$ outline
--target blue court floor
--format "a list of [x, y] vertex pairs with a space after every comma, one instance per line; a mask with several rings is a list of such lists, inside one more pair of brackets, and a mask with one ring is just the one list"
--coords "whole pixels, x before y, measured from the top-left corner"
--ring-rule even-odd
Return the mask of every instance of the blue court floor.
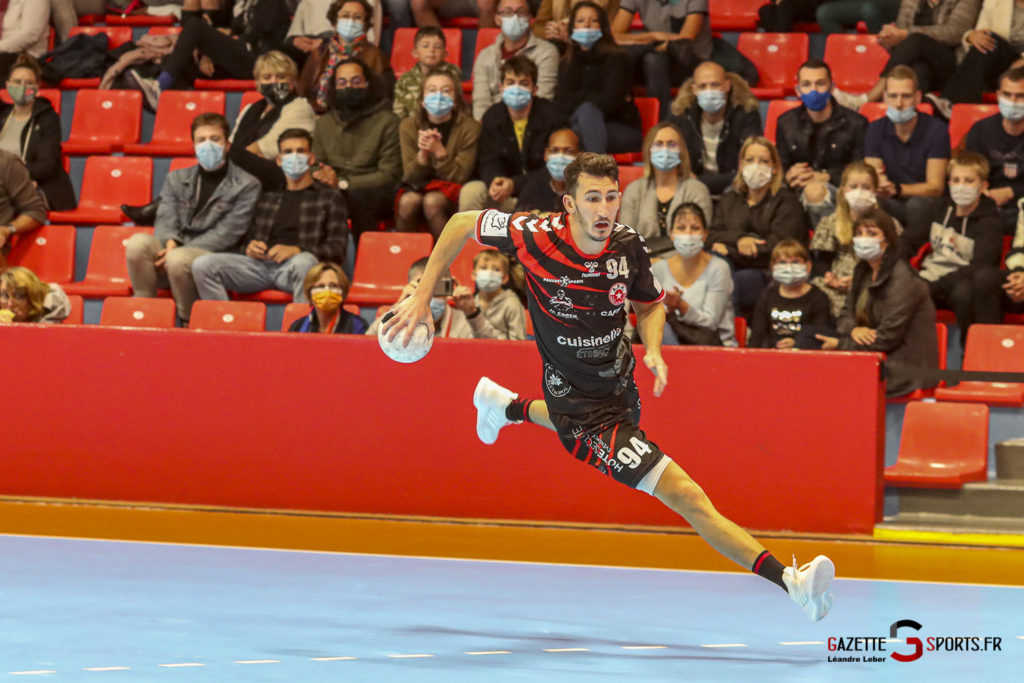
[[[396, 557], [6, 536], [0, 536], [0, 679], [79, 681], [371, 681], [375, 683], [444, 681], [863, 681], [867, 680], [1024, 681], [1024, 588], [852, 580], [837, 580], [833, 613], [815, 625], [777, 587], [752, 575]], [[1000, 651], [925, 652], [915, 662], [899, 663], [888, 655], [914, 652], [908, 642], [884, 642], [891, 624], [904, 618], [919, 622], [921, 629], [901, 628], [896, 638], [974, 638], [946, 643], [984, 643], [985, 636], [1001, 638]], [[885, 651], [828, 651], [830, 637], [846, 645], [885, 647]], [[878, 657], [882, 662], [829, 662], [840, 656]]]

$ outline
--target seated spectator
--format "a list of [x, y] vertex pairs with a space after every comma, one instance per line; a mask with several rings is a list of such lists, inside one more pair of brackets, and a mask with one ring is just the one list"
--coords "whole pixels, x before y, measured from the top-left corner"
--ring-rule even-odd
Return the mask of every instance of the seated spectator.
[[1024, 67], [1016, 67], [1007, 71], [1000, 77], [998, 94], [999, 112], [974, 123], [965, 137], [964, 149], [981, 154], [988, 160], [990, 166], [989, 187], [986, 193], [1000, 208], [1005, 234], [1012, 234], [1018, 222], [1017, 202], [1024, 196]]
[[[215, 26], [202, 13], [199, 0], [184, 0], [181, 18], [182, 29], [171, 53], [162, 60], [160, 73], [154, 81], [137, 77], [137, 72], [130, 72], [152, 109], [156, 110], [161, 91], [169, 89], [191, 89], [195, 78], [223, 78], [248, 79], [252, 73], [257, 56], [278, 47], [282, 43], [290, 18], [290, 11], [285, 0], [262, 0], [257, 3], [235, 3], [232, 16], [227, 26]], [[196, 51], [201, 55], [197, 66], [193, 56]]]
[[8, 73], [20, 54], [25, 52], [34, 57], [41, 57], [48, 49], [50, 6], [48, 1], [34, 0], [9, 0], [3, 3], [4, 10], [0, 15], [0, 73]]
[[868, 34], [878, 34], [884, 25], [895, 21], [901, 4], [900, 0], [829, 0], [818, 5], [815, 14], [815, 18], [820, 27], [821, 32], [825, 34], [844, 32], [851, 29], [856, 29], [858, 22], [863, 21], [866, 25]]
[[[507, 255], [495, 249], [485, 249], [476, 254], [473, 261], [474, 269], [473, 273], [476, 293], [469, 286], [457, 285], [453, 292], [454, 307], [461, 311], [469, 322], [474, 338], [489, 339], [526, 340], [524, 306], [513, 289], [507, 288], [510, 278], [510, 260]], [[519, 279], [524, 280], [521, 267], [517, 264]]]
[[[616, 42], [624, 46], [637, 66], [638, 73], [643, 79], [647, 96], [658, 98], [660, 105], [660, 118], [668, 118], [671, 101], [671, 86], [677, 86], [690, 77], [697, 65], [712, 58], [712, 37], [709, 16], [709, 0], [679, 0], [675, 2], [664, 2], [660, 0], [621, 0], [618, 11], [610, 16], [612, 33]], [[643, 24], [644, 32], [631, 32], [632, 18], [638, 13]]]
[[526, 57], [517, 54], [502, 65], [502, 102], [491, 106], [482, 118], [477, 156], [478, 162], [477, 179], [463, 185], [459, 199], [459, 211], [495, 208], [508, 212], [513, 209], [529, 173], [544, 166], [544, 153], [549, 133], [563, 125], [564, 121], [557, 107], [549, 100], [536, 96], [537, 67]]
[[907, 231], [903, 234], [905, 255], [913, 256], [926, 242], [932, 247], [921, 263], [920, 274], [928, 283], [933, 302], [939, 307], [953, 309], [961, 334], [961, 343], [965, 343], [968, 328], [972, 323], [997, 324], [1003, 322], [998, 290], [1003, 279], [999, 271], [1003, 230], [996, 203], [982, 193], [987, 189], [988, 163], [981, 155], [961, 150], [951, 161], [948, 174], [949, 197], [937, 202], [931, 212], [910, 216]]
[[832, 95], [833, 82], [831, 68], [821, 60], [810, 59], [798, 68], [796, 91], [802, 102], [802, 106], [782, 114], [777, 121], [776, 143], [783, 166], [787, 185], [800, 195], [801, 202], [808, 212], [812, 226], [832, 211], [837, 187], [844, 168], [850, 163], [863, 158], [863, 145], [867, 119], [858, 113], [839, 105]]
[[380, 80], [359, 59], [346, 59], [337, 65], [331, 91], [331, 108], [315, 122], [313, 154], [320, 164], [313, 178], [343, 192], [356, 243], [363, 232], [376, 229], [379, 221], [390, 218], [396, 190], [402, 174], [402, 159], [399, 141], [399, 119], [390, 110], [389, 102], [385, 98]]
[[705, 62], [697, 67], [692, 78], [681, 86], [672, 107], [672, 115], [669, 119], [683, 134], [693, 169], [699, 180], [705, 184], [714, 196], [726, 191], [736, 174], [740, 149], [747, 138], [761, 135], [762, 129], [758, 100], [754, 98], [747, 84], [741, 77], [727, 72], [715, 62]]
[[[438, 287], [445, 290], [448, 294], [443, 296], [438, 292], [433, 296], [430, 305], [431, 312], [434, 323], [434, 337], [473, 339], [473, 331], [464, 313], [460, 310], [448, 305], [448, 296], [454, 291], [454, 281], [448, 271], [438, 282]], [[408, 283], [403, 290], [396, 304], [411, 296], [422, 277], [429, 257], [424, 257], [413, 262], [408, 272]], [[380, 314], [371, 324], [366, 334], [372, 336], [376, 336], [383, 317], [389, 309], [383, 306]]]
[[[305, 63], [309, 53], [313, 52], [334, 35], [336, 28], [327, 18], [328, 11], [333, 0], [300, 0], [296, 8], [282, 48], [301, 68]], [[376, 27], [380, 25], [379, 21], [382, 16], [376, 0], [369, 0], [372, 10], [372, 26], [367, 30], [366, 37], [369, 42], [378, 46], [381, 38]], [[289, 0], [293, 5], [295, 0]]]
[[60, 286], [43, 282], [28, 268], [20, 267], [9, 267], [0, 272], [0, 323], [59, 323], [69, 316], [71, 311], [70, 301]]
[[341, 267], [333, 263], [321, 262], [313, 266], [305, 276], [303, 286], [305, 298], [313, 304], [309, 314], [294, 321], [289, 328], [289, 332], [337, 334], [365, 334], [369, 326], [363, 318], [344, 310], [343, 306], [351, 284]]
[[394, 82], [388, 57], [382, 50], [367, 39], [366, 34], [373, 16], [372, 9], [366, 0], [334, 0], [328, 9], [327, 16], [329, 23], [337, 29], [332, 36], [310, 52], [299, 78], [299, 93], [309, 99], [317, 113], [325, 113], [330, 107], [330, 86], [338, 64], [349, 59], [356, 58], [363, 62], [375, 76], [380, 76], [386, 92], [390, 93]]
[[316, 158], [311, 154], [312, 137], [305, 129], [288, 129], [279, 137], [277, 161], [288, 180], [283, 191], [267, 191], [260, 195], [245, 241], [244, 253], [211, 253], [200, 256], [193, 262], [192, 271], [200, 298], [227, 301], [229, 290], [241, 293], [251, 293], [274, 289], [290, 293], [296, 302], [306, 302], [304, 276], [319, 261], [344, 262], [348, 240], [347, 214], [344, 199], [338, 190], [313, 181], [311, 170]]
[[724, 259], [705, 251], [708, 233], [704, 211], [698, 204], [688, 202], [680, 204], [672, 212], [670, 234], [675, 251], [670, 257], [654, 261], [652, 271], [665, 291], [664, 303], [667, 313], [665, 336], [666, 343], [736, 347], [732, 300], [733, 284], [728, 264]]
[[60, 118], [47, 98], [38, 96], [41, 71], [38, 62], [28, 54], [21, 54], [13, 65], [7, 79], [6, 88], [13, 101], [11, 105], [0, 103], [0, 149], [20, 158], [27, 166], [29, 174], [43, 196], [49, 210], [68, 210], [76, 208], [76, 199], [70, 178], [64, 169], [61, 148], [62, 135]]
[[519, 55], [529, 58], [537, 66], [538, 74], [535, 80], [537, 96], [548, 99], [554, 98], [556, 81], [558, 77], [558, 51], [555, 46], [533, 35], [529, 30], [532, 16], [527, 0], [500, 0], [497, 6], [497, 13], [502, 31], [496, 42], [480, 51], [473, 66], [472, 114], [479, 122], [491, 106], [502, 101], [503, 79], [501, 67], [506, 60]]
[[447, 44], [444, 31], [439, 26], [426, 26], [417, 30], [415, 35], [413, 55], [418, 63], [399, 78], [395, 87], [393, 110], [401, 119], [414, 113], [419, 108], [419, 99], [424, 77], [435, 70], [448, 74], [453, 80], [461, 81], [462, 76], [460, 67], [447, 61]]
[[[1012, 243], [1012, 247], [1006, 258], [1005, 268], [1002, 286], [1002, 303], [1004, 312], [1014, 314], [1024, 314], [1024, 219], [1019, 219], [1015, 236]], [[1024, 218], [1024, 212], [1020, 215]]]
[[933, 199], [944, 192], [946, 167], [950, 154], [950, 141], [947, 126], [935, 117], [916, 111], [922, 96], [912, 69], [903, 66], [894, 68], [885, 79], [885, 100], [888, 106], [886, 117], [872, 122], [867, 127], [864, 139], [865, 160], [879, 170], [880, 184], [878, 193], [881, 207], [897, 220], [906, 223], [909, 215], [929, 210]]
[[813, 22], [815, 18], [815, 13], [822, 0], [772, 0], [758, 8], [758, 29], [767, 32], [792, 32], [796, 22]]
[[[569, 16], [572, 6], [583, 0], [542, 0], [536, 14], [536, 19], [532, 26], [532, 32], [539, 38], [544, 39], [556, 46], [560, 53], [564, 52], [570, 41]], [[599, 5], [608, 17], [615, 17], [621, 0], [596, 0], [595, 4]]]
[[738, 314], [750, 314], [768, 280], [766, 269], [770, 264], [770, 256], [776, 244], [785, 239], [806, 243], [810, 226], [806, 215], [794, 194], [783, 186], [783, 173], [778, 153], [770, 141], [761, 137], [750, 137], [740, 151], [739, 169], [730, 191], [723, 194], [717, 206], [709, 233], [711, 251], [725, 257], [733, 266], [734, 300]]
[[564, 128], [552, 132], [548, 139], [548, 144], [544, 151], [545, 166], [528, 174], [518, 197], [514, 212], [527, 211], [541, 213], [559, 213], [565, 210], [562, 199], [566, 192], [565, 169], [579, 154], [579, 138], [572, 129]]
[[260, 191], [259, 180], [227, 159], [230, 147], [228, 122], [221, 114], [203, 113], [193, 119], [191, 129], [198, 165], [169, 173], [162, 188], [155, 223], [155, 234], [138, 233], [129, 238], [126, 244], [127, 269], [135, 297], [156, 297], [158, 287], [170, 287], [175, 300], [179, 320], [187, 325], [192, 305], [199, 295], [192, 274], [192, 264], [202, 254], [230, 251], [238, 248], [251, 222]]
[[613, 40], [607, 17], [599, 6], [591, 2], [578, 2], [570, 13], [571, 42], [560, 62], [555, 102], [561, 109], [563, 117], [568, 118], [585, 151], [604, 154], [639, 150], [642, 142], [640, 114], [632, 100], [632, 83], [630, 57]]
[[820, 342], [809, 334], [814, 330], [821, 332], [833, 329], [833, 318], [828, 297], [808, 281], [811, 273], [811, 258], [804, 245], [794, 240], [783, 240], [774, 247], [771, 254], [771, 271], [774, 282], [762, 291], [751, 318], [749, 346], [755, 348], [791, 349], [798, 348], [820, 348]]
[[495, 28], [495, 14], [496, 0], [385, 0], [392, 26], [399, 27], [410, 27], [414, 25], [421, 27], [441, 25], [437, 14], [445, 18], [478, 16], [478, 27]]
[[425, 220], [435, 238], [440, 235], [448, 219], [457, 207], [460, 188], [470, 177], [475, 166], [480, 124], [470, 116], [461, 94], [461, 84], [444, 73], [434, 73], [425, 78], [419, 111], [401, 122], [399, 129], [403, 170], [402, 183], [396, 205], [396, 229], [406, 232], [419, 230], [420, 220]]
[[35, 229], [47, 222], [47, 211], [43, 198], [37, 190], [24, 163], [18, 157], [0, 150], [0, 255], [5, 256], [10, 250], [13, 238], [18, 235]]
[[[938, 369], [938, 354], [934, 306], [929, 295], [928, 287], [899, 252], [896, 226], [891, 217], [879, 208], [873, 208], [861, 215], [854, 224], [854, 250], [859, 259], [845, 305], [837, 320], [837, 336], [821, 334], [816, 336], [824, 350], [884, 352], [889, 362], [909, 366], [932, 369]], [[886, 396], [904, 396], [917, 389], [934, 387], [935, 381], [890, 378], [887, 382]]]
[[853, 248], [853, 223], [866, 211], [876, 206], [879, 183], [878, 174], [874, 167], [862, 160], [851, 164], [844, 170], [837, 196], [835, 212], [821, 219], [814, 230], [810, 245], [814, 266], [814, 276], [810, 283], [825, 293], [832, 302], [832, 315], [837, 317], [845, 302], [857, 261]]
[[628, 185], [623, 192], [619, 221], [631, 227], [646, 238], [670, 234], [671, 225], [669, 219], [683, 203], [696, 203], [705, 216], [711, 215], [712, 207], [710, 195], [706, 186], [694, 177], [684, 140], [676, 125], [669, 122], [661, 122], [648, 132], [643, 144], [644, 177]]
[[230, 139], [231, 145], [230, 160], [259, 179], [264, 191], [279, 191], [284, 187], [285, 179], [277, 162], [279, 137], [285, 131], [297, 128], [313, 132], [316, 118], [309, 101], [296, 95], [297, 67], [291, 59], [280, 51], [270, 51], [257, 58], [254, 68], [254, 75], [258, 92], [262, 95], [262, 99], [246, 106], [240, 113]]

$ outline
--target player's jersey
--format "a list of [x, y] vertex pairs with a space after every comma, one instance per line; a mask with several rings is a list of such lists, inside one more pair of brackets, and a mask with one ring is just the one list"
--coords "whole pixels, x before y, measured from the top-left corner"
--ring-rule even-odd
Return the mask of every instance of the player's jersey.
[[533, 322], [535, 337], [544, 365], [544, 387], [546, 401], [551, 412], [574, 415], [593, 411], [624, 390], [634, 362], [629, 342], [623, 338], [629, 300], [645, 303], [659, 302], [665, 294], [651, 272], [649, 255], [640, 235], [627, 226], [615, 224], [604, 251], [594, 256], [579, 252], [571, 233], [567, 214], [554, 214], [543, 218], [531, 213], [506, 214], [493, 209], [480, 213], [476, 228], [476, 239], [479, 243], [516, 255], [526, 271], [529, 313]]

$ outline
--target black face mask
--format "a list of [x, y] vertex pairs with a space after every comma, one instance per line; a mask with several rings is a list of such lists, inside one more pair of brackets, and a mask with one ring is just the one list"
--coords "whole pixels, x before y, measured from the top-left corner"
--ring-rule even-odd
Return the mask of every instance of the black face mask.
[[343, 113], [349, 113], [357, 111], [363, 108], [366, 103], [368, 95], [368, 88], [359, 88], [347, 87], [336, 90], [335, 95], [335, 102], [339, 110]]
[[261, 95], [273, 105], [279, 105], [286, 101], [291, 95], [291, 85], [286, 82], [278, 82], [276, 83], [263, 83], [258, 85], [258, 90]]

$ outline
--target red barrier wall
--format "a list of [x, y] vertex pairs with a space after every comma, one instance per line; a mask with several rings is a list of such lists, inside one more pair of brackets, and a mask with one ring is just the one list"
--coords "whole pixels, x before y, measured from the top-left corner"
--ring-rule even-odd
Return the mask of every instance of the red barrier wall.
[[[406, 367], [385, 359], [373, 339], [302, 335], [132, 330], [111, 328], [16, 325], [0, 327], [0, 345], [5, 355], [5, 389], [0, 395], [5, 427], [0, 438], [0, 494], [368, 513], [679, 526], [682, 521], [648, 496], [622, 487], [565, 453], [553, 433], [531, 425], [506, 428], [494, 447], [477, 441], [471, 394], [482, 373], [526, 395], [540, 395], [540, 362], [533, 343], [440, 340], [425, 361]], [[636, 372], [644, 402], [644, 430], [704, 487], [719, 509], [742, 525], [761, 530], [868, 533], [881, 517], [884, 412], [877, 358], [874, 354], [792, 353], [673, 347], [664, 351], [670, 370], [668, 388], [661, 398], [651, 397], [652, 376], [643, 366]]]

